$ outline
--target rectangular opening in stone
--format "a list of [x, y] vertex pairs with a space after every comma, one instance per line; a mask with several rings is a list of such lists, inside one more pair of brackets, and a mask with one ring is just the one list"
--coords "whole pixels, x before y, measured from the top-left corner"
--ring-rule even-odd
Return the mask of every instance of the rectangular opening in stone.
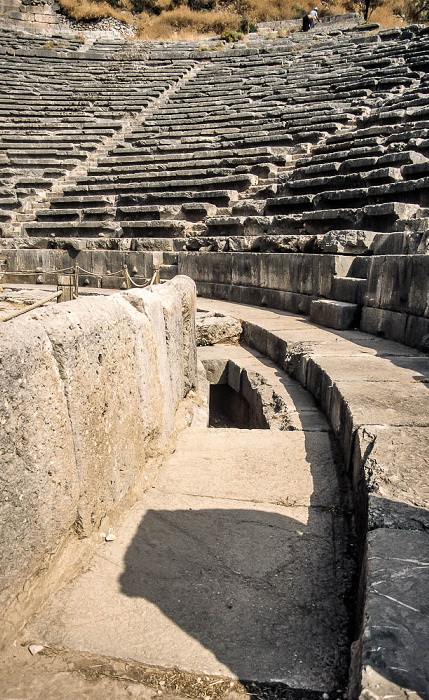
[[227, 384], [210, 384], [209, 411], [209, 427], [216, 428], [260, 429], [269, 429], [269, 425], [260, 411], [255, 410], [241, 393], [235, 391], [232, 387]]

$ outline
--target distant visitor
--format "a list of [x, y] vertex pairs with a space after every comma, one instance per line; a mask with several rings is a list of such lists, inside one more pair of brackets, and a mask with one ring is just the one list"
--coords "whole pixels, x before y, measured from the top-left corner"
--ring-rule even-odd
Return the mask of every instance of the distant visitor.
[[318, 19], [318, 8], [316, 7], [303, 17], [303, 22], [302, 31], [304, 31], [305, 32], [314, 27], [315, 23]]

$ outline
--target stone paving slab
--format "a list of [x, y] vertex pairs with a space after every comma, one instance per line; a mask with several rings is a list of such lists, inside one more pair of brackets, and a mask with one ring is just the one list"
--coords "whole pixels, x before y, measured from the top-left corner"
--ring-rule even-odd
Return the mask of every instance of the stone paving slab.
[[[26, 636], [38, 643], [167, 667], [177, 666], [183, 670], [257, 681], [282, 681], [294, 688], [332, 692], [343, 685], [347, 671], [347, 615], [343, 601], [350, 566], [345, 554], [346, 523], [337, 506], [335, 467], [329, 455], [329, 443], [327, 434], [310, 434], [310, 446], [303, 432], [191, 429], [183, 433], [176, 452], [167, 461], [154, 486], [128, 514], [114, 542], [100, 544], [89, 567], [50, 602], [26, 631]], [[293, 490], [298, 501], [323, 503], [322, 507], [284, 506]], [[324, 453], [315, 466], [316, 452], [322, 442]], [[300, 467], [293, 476], [292, 459]], [[274, 502], [264, 502], [264, 494]]]
[[310, 518], [307, 508], [289, 508], [208, 498], [193, 498], [155, 493], [147, 497], [145, 507], [134, 508], [114, 543], [100, 546], [90, 570], [61, 592], [27, 631], [31, 638], [45, 644], [168, 667], [177, 666], [183, 670], [254, 680], [281, 680], [295, 687], [332, 690], [339, 684], [337, 664], [345, 643], [338, 630], [344, 623], [345, 610], [335, 611], [335, 562], [331, 542], [332, 528], [342, 524], [332, 514], [316, 511]]
[[[314, 433], [299, 431], [288, 432], [286, 439], [284, 432], [277, 430], [239, 430], [207, 428], [185, 431], [179, 438], [175, 455], [169, 459], [157, 481], [157, 488], [164, 493], [177, 493], [283, 505], [331, 507], [340, 503], [340, 490], [332, 456], [331, 439], [328, 433]], [[212, 459], [217, 450], [218, 459]], [[205, 448], [203, 454], [201, 448], [202, 442]], [[220, 448], [223, 442], [227, 448]]]
[[429, 502], [429, 431], [426, 427], [361, 426], [356, 434], [353, 461], [356, 481], [364, 477], [369, 489], [368, 501], [368, 516], [370, 529], [385, 527], [406, 530], [429, 530], [429, 511], [427, 507]]
[[[363, 554], [360, 596], [365, 609], [357, 611], [363, 627], [360, 637], [353, 646], [353, 671], [349, 697], [364, 700], [428, 698], [427, 646], [429, 625], [427, 613], [428, 486], [427, 451], [429, 411], [427, 380], [429, 361], [425, 355], [400, 344], [353, 331], [339, 333], [303, 324], [305, 341], [300, 344], [296, 317], [271, 310], [200, 299], [209, 309], [236, 316], [244, 323], [244, 337], [260, 351], [279, 354], [280, 363], [289, 365], [291, 370], [316, 398], [330, 419], [347, 461], [353, 452], [352, 475], [355, 494], [356, 522], [362, 542], [367, 545]], [[277, 330], [280, 318], [284, 329]], [[273, 322], [277, 329], [271, 330]]]
[[311, 354], [318, 355], [355, 355], [363, 353], [387, 357], [395, 356], [406, 357], [422, 357], [422, 353], [410, 347], [356, 330], [350, 331], [336, 331], [315, 326], [304, 316], [282, 311], [275, 309], [260, 308], [249, 305], [199, 297], [197, 301], [198, 308], [210, 311], [216, 311], [243, 319], [248, 323], [260, 324], [266, 330], [272, 332], [290, 344], [312, 346]]

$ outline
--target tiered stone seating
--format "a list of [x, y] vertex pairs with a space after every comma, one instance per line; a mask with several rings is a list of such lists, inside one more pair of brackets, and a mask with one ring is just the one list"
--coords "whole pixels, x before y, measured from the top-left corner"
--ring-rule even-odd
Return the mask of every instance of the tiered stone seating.
[[141, 60], [138, 65], [130, 60], [115, 61], [113, 55], [106, 54], [97, 49], [83, 51], [80, 41], [45, 39], [32, 37], [28, 39], [18, 33], [5, 31], [0, 34], [0, 73], [2, 77], [0, 87], [0, 192], [3, 222], [11, 219], [10, 212], [21, 208], [23, 199], [40, 191], [54, 189], [56, 181], [78, 166], [108, 138], [121, 131], [131, 116], [139, 113], [184, 75], [191, 65], [190, 61], [179, 61]]
[[[291, 40], [272, 46], [266, 57], [257, 49], [219, 52], [180, 90], [139, 127], [134, 128], [116, 148], [63, 191], [63, 200], [51, 200], [52, 213], [42, 208], [35, 221], [25, 228], [31, 237], [39, 234], [72, 235], [76, 230], [84, 236], [115, 232], [124, 240], [129, 236], [142, 238], [181, 235], [187, 223], [141, 224], [149, 218], [148, 205], [180, 204], [195, 201], [216, 205], [222, 210], [237, 198], [237, 192], [255, 187], [259, 179], [271, 183], [300, 142], [310, 143], [353, 122], [363, 111], [363, 105], [352, 105], [348, 97], [332, 95], [332, 82], [342, 83], [347, 64], [344, 50], [343, 66], [325, 61], [324, 78], [314, 91], [308, 92], [308, 72], [320, 70], [321, 50], [304, 53], [296, 68], [290, 57]], [[108, 197], [100, 208], [98, 225], [92, 199], [87, 201], [91, 210], [85, 211], [84, 196]], [[190, 217], [186, 208], [178, 211], [174, 219], [195, 220], [195, 206]], [[215, 213], [203, 207], [200, 211], [202, 217]], [[70, 224], [65, 228], [65, 210], [69, 210]], [[62, 208], [56, 224], [55, 210]], [[216, 224], [209, 220], [208, 232]], [[167, 217], [157, 212], [154, 219]], [[363, 69], [358, 66], [355, 71], [360, 74]], [[110, 229], [105, 220], [111, 220]], [[194, 233], [202, 233], [197, 227]]]
[[[426, 253], [428, 170], [426, 130], [427, 102], [427, 78], [407, 65], [428, 41], [424, 33], [418, 42], [408, 45], [403, 53], [402, 66], [396, 66], [394, 80], [390, 76], [391, 66], [372, 52], [372, 58], [366, 62], [371, 69], [371, 80], [348, 85], [353, 90], [370, 87], [383, 95], [381, 100], [375, 100], [370, 112], [357, 119], [357, 128], [346, 133], [329, 135], [311, 149], [311, 155], [297, 160], [293, 171], [280, 175], [270, 197], [258, 205], [240, 202], [232, 207], [232, 217], [215, 217], [207, 220], [208, 234], [221, 240], [221, 249], [270, 252], [285, 251], [317, 254], [329, 252], [352, 254], [356, 236], [366, 241], [359, 253]], [[257, 301], [301, 311], [305, 308], [312, 320], [339, 329], [359, 324], [360, 310], [365, 304], [362, 327], [418, 346], [429, 329], [427, 321], [415, 321], [414, 316], [424, 316], [424, 293], [416, 303], [394, 305], [390, 308], [376, 309], [378, 301], [370, 290], [376, 288], [380, 271], [370, 258], [357, 259], [345, 273], [333, 266], [330, 288], [322, 290], [317, 282], [308, 291], [299, 285], [286, 288], [292, 293], [305, 294], [305, 300], [276, 300], [272, 294], [268, 301], [265, 289], [259, 293]], [[419, 280], [427, 274], [427, 259], [422, 259]], [[392, 313], [404, 312], [394, 331]], [[407, 332], [405, 325], [419, 325], [419, 333]], [[388, 95], [393, 85], [403, 87], [396, 95]], [[385, 42], [379, 45], [381, 54], [387, 53]], [[269, 287], [270, 283], [258, 278], [260, 286]], [[344, 86], [333, 86], [335, 92], [343, 92]], [[410, 290], [404, 288], [401, 293], [405, 298]], [[282, 289], [280, 280], [276, 279], [277, 288]], [[241, 240], [241, 246], [237, 248], [237, 235]], [[206, 264], [200, 263], [206, 276]], [[220, 293], [213, 280], [215, 294]], [[214, 248], [216, 238], [209, 241]], [[390, 259], [385, 265], [395, 265]], [[190, 268], [186, 261], [182, 269]], [[210, 293], [206, 283], [204, 293]], [[238, 284], [246, 285], [242, 278]]]
[[[112, 269], [110, 250], [129, 255], [129, 266], [136, 278], [143, 274], [132, 261], [135, 253], [144, 253], [145, 266], [162, 263], [161, 275], [168, 278], [180, 269], [190, 270], [183, 251], [255, 253], [297, 253], [307, 255], [347, 255], [347, 263], [329, 265], [330, 285], [303, 286], [304, 291], [290, 289], [300, 310], [311, 314], [314, 320], [340, 327], [359, 322], [361, 307], [368, 302], [367, 274], [372, 275], [368, 261], [353, 263], [353, 255], [416, 253], [425, 241], [428, 177], [427, 78], [424, 61], [429, 47], [429, 34], [420, 27], [368, 35], [357, 29], [340, 33], [337, 29], [325, 36], [296, 34], [280, 40], [252, 39], [247, 47], [199, 52], [193, 44], [131, 47], [124, 45], [52, 49], [17, 48], [11, 67], [23, 78], [15, 85], [6, 71], [5, 90], [13, 92], [16, 124], [4, 121], [0, 160], [4, 203], [1, 227], [14, 238], [13, 248], [57, 249], [62, 267], [80, 258], [90, 265], [85, 251], [106, 250], [101, 278]], [[9, 271], [22, 262], [22, 254], [9, 253]], [[44, 158], [39, 139], [50, 145], [49, 158]], [[29, 133], [27, 119], [31, 104], [34, 125]], [[11, 111], [10, 98], [4, 95], [3, 109]], [[57, 84], [62, 86], [59, 101], [53, 99]], [[67, 116], [57, 120], [67, 107]]]

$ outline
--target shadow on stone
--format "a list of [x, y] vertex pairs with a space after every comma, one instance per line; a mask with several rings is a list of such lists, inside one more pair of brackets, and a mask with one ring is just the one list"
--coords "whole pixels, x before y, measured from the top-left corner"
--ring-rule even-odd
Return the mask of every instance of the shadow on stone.
[[[242, 681], [279, 682], [296, 689], [333, 691], [346, 682], [348, 661], [347, 614], [342, 599], [343, 590], [335, 578], [343, 563], [332, 545], [332, 532], [338, 543], [342, 538], [343, 519], [325, 509], [316, 509], [307, 523], [308, 510], [297, 506], [297, 519], [280, 514], [275, 506], [258, 504], [258, 509], [148, 510], [126, 554], [124, 571], [120, 578], [122, 592], [129, 597], [142, 597], [156, 606], [183, 631], [213, 653], [219, 663]], [[160, 642], [165, 649], [171, 647], [171, 665], [182, 665], [173, 632]], [[193, 667], [186, 670], [202, 671], [197, 662]]]

